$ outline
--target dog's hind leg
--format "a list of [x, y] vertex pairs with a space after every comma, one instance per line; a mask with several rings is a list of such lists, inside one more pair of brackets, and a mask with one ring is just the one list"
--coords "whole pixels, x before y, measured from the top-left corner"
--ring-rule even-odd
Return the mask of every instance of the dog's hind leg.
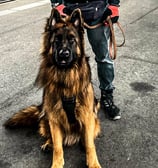
[[96, 123], [95, 118], [93, 111], [92, 114], [91, 112], [87, 118], [87, 121], [85, 123], [85, 142], [86, 154], [87, 164], [88, 168], [101, 168], [100, 164], [99, 164], [97, 156], [94, 142], [95, 135], [94, 131], [95, 133], [95, 121]]
[[52, 141], [51, 136], [50, 129], [49, 125], [48, 120], [44, 115], [43, 118], [41, 118], [39, 125], [39, 134], [43, 137], [47, 139], [45, 143], [42, 145], [41, 144], [41, 148], [44, 152], [44, 150], [48, 150], [51, 149], [52, 151]]
[[53, 161], [51, 168], [63, 168], [64, 164], [63, 149], [63, 137], [62, 132], [60, 126], [56, 123], [54, 123], [51, 119], [49, 120], [50, 130], [51, 134], [53, 143], [53, 156], [52, 163]]

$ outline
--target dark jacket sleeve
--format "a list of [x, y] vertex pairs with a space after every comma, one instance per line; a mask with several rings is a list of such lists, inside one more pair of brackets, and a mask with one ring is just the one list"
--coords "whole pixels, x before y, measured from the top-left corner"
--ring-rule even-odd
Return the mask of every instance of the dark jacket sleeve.
[[119, 6], [120, 0], [108, 0], [108, 2], [110, 5]]

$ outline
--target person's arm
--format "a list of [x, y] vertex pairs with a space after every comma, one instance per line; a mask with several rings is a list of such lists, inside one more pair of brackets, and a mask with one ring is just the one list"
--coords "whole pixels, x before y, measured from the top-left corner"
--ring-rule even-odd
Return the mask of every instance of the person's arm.
[[120, 4], [120, 0], [108, 0], [109, 5], [108, 8], [109, 9], [111, 10], [111, 14], [110, 14], [112, 22], [115, 23], [118, 21], [119, 17], [119, 9], [118, 9], [120, 5], [118, 4]]

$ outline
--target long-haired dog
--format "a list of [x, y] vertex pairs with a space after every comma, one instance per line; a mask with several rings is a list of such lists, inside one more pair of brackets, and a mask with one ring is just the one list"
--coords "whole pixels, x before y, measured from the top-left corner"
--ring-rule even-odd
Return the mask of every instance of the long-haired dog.
[[80, 140], [85, 147], [87, 166], [90, 168], [101, 168], [101, 167], [98, 161], [95, 147], [94, 140], [100, 131], [100, 125], [97, 116], [97, 106], [95, 102], [93, 89], [91, 81], [91, 74], [88, 60], [85, 55], [84, 38], [84, 32], [83, 23], [80, 10], [75, 10], [69, 17], [63, 18], [56, 9], [52, 9], [51, 14], [47, 21], [43, 35], [43, 44], [41, 54], [42, 59], [38, 74], [35, 83], [41, 88], [43, 88], [43, 100], [40, 106], [33, 105], [20, 111], [7, 120], [4, 125], [8, 127], [30, 126], [38, 123], [40, 135], [46, 138], [46, 142], [42, 146], [43, 150], [48, 146], [53, 149], [52, 168], [63, 168], [64, 164], [63, 145], [72, 145]]

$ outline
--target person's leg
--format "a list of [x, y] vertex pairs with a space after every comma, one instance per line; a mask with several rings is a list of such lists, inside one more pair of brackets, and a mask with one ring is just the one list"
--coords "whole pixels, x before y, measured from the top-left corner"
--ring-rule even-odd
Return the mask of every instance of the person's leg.
[[102, 103], [110, 118], [115, 120], [120, 118], [119, 108], [115, 105], [114, 106], [113, 97], [113, 93], [114, 87], [112, 83], [114, 79], [114, 64], [109, 55], [109, 48], [108, 43], [110, 32], [110, 31], [109, 27], [101, 26], [101, 27], [94, 29], [88, 29], [87, 32], [88, 38], [90, 43], [92, 47], [92, 49], [95, 54], [95, 59], [97, 63], [97, 66], [98, 76], [100, 84], [99, 88], [101, 89], [101, 103]]

